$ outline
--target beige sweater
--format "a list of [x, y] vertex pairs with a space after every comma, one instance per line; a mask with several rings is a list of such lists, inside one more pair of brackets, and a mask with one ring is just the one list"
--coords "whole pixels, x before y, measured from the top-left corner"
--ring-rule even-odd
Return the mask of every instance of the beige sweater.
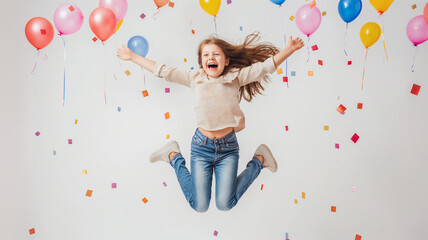
[[203, 69], [195, 70], [183, 70], [168, 66], [161, 63], [156, 63], [154, 70], [154, 74], [158, 77], [164, 78], [168, 81], [175, 82], [190, 87], [193, 93], [195, 102], [196, 120], [197, 126], [209, 131], [220, 130], [229, 127], [234, 127], [236, 133], [240, 131], [245, 127], [245, 117], [239, 105], [239, 88], [251, 82], [259, 81], [267, 74], [273, 73], [276, 69], [273, 60], [273, 56], [263, 62], [259, 62], [247, 67], [240, 69], [233, 69], [226, 75], [215, 78], [208, 77]]

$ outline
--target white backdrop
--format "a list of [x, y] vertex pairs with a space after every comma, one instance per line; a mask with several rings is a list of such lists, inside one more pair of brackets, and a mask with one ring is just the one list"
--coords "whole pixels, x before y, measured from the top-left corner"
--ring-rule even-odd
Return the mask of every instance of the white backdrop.
[[[187, 88], [155, 77], [134, 64], [117, 60], [115, 50], [135, 35], [143, 35], [150, 44], [148, 58], [186, 69], [197, 66], [196, 48], [200, 41], [215, 31], [213, 17], [204, 12], [197, 1], [174, 0], [175, 7], [163, 7], [155, 19], [156, 7], [152, 0], [128, 1], [128, 11], [118, 32], [103, 44], [94, 41], [88, 22], [89, 16], [99, 1], [72, 0], [84, 13], [84, 24], [78, 32], [64, 37], [66, 44], [65, 65], [62, 38], [55, 34], [53, 41], [39, 55], [25, 37], [24, 30], [26, 22], [36, 16], [47, 18], [52, 24], [54, 11], [63, 1], [46, 0], [28, 1], [2, 1], [1, 15], [2, 31], [1, 85], [0, 90], [1, 113], [0, 176], [2, 193], [0, 209], [0, 239], [105, 239], [284, 239], [287, 232], [291, 240], [334, 239], [354, 239], [358, 233], [364, 240], [395, 239], [426, 239], [428, 217], [427, 158], [428, 113], [426, 88], [428, 43], [419, 45], [415, 61], [415, 72], [410, 71], [415, 49], [406, 36], [405, 28], [410, 19], [422, 13], [426, 0], [395, 1], [381, 18], [389, 60], [386, 59], [381, 38], [368, 52], [364, 90], [361, 89], [365, 50], [359, 38], [360, 27], [367, 22], [379, 20], [375, 9], [365, 0], [360, 16], [350, 24], [346, 42], [348, 57], [343, 53], [345, 26], [337, 11], [338, 1], [317, 1], [318, 8], [326, 13], [319, 28], [311, 37], [309, 47], [316, 44], [320, 50], [307, 52], [306, 46], [288, 59], [289, 84], [284, 83], [285, 63], [281, 65], [284, 74], [274, 73], [264, 95], [256, 97], [252, 103], [242, 102], [241, 107], [246, 115], [246, 128], [237, 134], [241, 149], [240, 173], [260, 143], [265, 143], [271, 148], [278, 161], [279, 169], [275, 174], [263, 171], [233, 210], [226, 212], [217, 211], [213, 200], [207, 213], [200, 214], [190, 208], [182, 193], [172, 168], [166, 164], [149, 164], [150, 153], [167, 142], [166, 134], [179, 141], [184, 157], [189, 160], [191, 138], [196, 128], [191, 91]], [[304, 0], [287, 0], [281, 8], [266, 0], [233, 0], [230, 5], [223, 0], [217, 19], [217, 34], [237, 44], [249, 33], [260, 30], [263, 40], [284, 48], [283, 34], [306, 38], [289, 18], [301, 5], [309, 3]], [[63, 72], [66, 68], [66, 102], [62, 105]], [[414, 83], [422, 86], [418, 96], [409, 93]], [[348, 109], [343, 116], [335, 110], [341, 103]], [[357, 143], [350, 141], [354, 132], [361, 136]], [[94, 190], [91, 197], [85, 196], [87, 190]], [[149, 97], [143, 97], [142, 90], [148, 90]], [[104, 85], [106, 89], [107, 105], [104, 101]], [[166, 112], [170, 113], [171, 119], [163, 118]], [[363, 103], [363, 109], [357, 109], [357, 103]], [[331, 206], [337, 206], [337, 212], [331, 212]], [[314, 76], [308, 77], [308, 71], [313, 71]], [[31, 75], [36, 60], [38, 66]], [[28, 234], [33, 227], [36, 234]]]

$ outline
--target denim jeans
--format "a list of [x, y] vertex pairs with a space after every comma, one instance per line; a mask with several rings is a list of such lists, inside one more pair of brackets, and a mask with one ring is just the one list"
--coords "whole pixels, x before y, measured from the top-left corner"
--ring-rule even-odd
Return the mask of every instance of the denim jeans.
[[263, 168], [263, 165], [258, 158], [254, 156], [248, 163], [245, 170], [237, 177], [239, 154], [239, 147], [234, 130], [223, 138], [211, 139], [204, 135], [197, 129], [192, 139], [191, 148], [191, 174], [185, 165], [185, 160], [180, 152], [171, 159], [171, 164], [175, 171], [180, 185], [186, 199], [194, 210], [200, 212], [204, 212], [208, 210], [211, 197], [212, 176], [214, 171], [216, 183], [216, 205], [219, 210], [227, 211], [234, 207], [251, 184], [257, 177]]

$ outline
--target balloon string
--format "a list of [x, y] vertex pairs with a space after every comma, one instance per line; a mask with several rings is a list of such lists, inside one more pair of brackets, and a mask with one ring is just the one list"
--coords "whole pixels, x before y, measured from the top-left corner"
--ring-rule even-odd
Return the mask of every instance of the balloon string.
[[346, 27], [344, 39], [344, 52], [347, 57], [348, 55], [346, 51], [346, 38], [348, 30], [348, 23], [346, 23]]
[[157, 8], [158, 12], [157, 12], [153, 15], [153, 19], [156, 20], [156, 17], [155, 16], [160, 13], [160, 11], [159, 7]]
[[215, 30], [217, 36], [218, 34], [217, 33], [217, 29], [216, 16], [214, 16]]
[[143, 67], [141, 67], [142, 71], [143, 71], [144, 83], [144, 87], [146, 87], [146, 79], [145, 72]]
[[61, 35], [60, 35], [63, 41], [64, 51], [64, 66], [63, 83], [63, 107], [65, 103], [65, 90], [66, 76], [65, 72], [66, 74], [66, 46], [64, 37]]
[[37, 58], [40, 52], [40, 50], [38, 50], [36, 57], [36, 59], [35, 64], [31, 73], [32, 74], [34, 74], [34, 71], [37, 65]]
[[411, 68], [412, 72], [414, 72], [414, 67], [415, 59], [417, 51], [417, 47], [418, 46], [414, 45], [415, 49], [415, 51], [413, 59], [412, 67]]
[[362, 79], [362, 90], [363, 88], [363, 82], [365, 74], [366, 63], [367, 59], [368, 47], [366, 47], [366, 51], [365, 58], [364, 67]]
[[383, 39], [383, 44], [387, 60], [388, 60], [388, 57], [386, 49], [385, 41], [383, 33], [383, 31], [380, 18], [381, 16], [381, 14], [379, 14], [379, 23], [381, 31], [382, 41]]
[[310, 53], [309, 48], [310, 36], [308, 36], [307, 49], [308, 54], [307, 63], [309, 61], [309, 57]]
[[[284, 20], [284, 44], [285, 48], [287, 46], [286, 31], [287, 17], [285, 17]], [[285, 63], [286, 67], [285, 74], [287, 78], [287, 88], [289, 87], [288, 82], [288, 62], [286, 58]], [[281, 5], [280, 6], [281, 8]]]
[[[105, 104], [107, 104], [106, 95], [106, 82], [105, 65], [106, 65], [105, 63], [103, 68], [104, 82], [104, 96]], [[105, 55], [104, 53], [105, 57], [107, 54], [106, 53], [107, 49], [106, 49], [104, 44], [103, 43], [104, 47], [104, 51]], [[106, 57], [104, 58], [104, 62], [106, 62]]]

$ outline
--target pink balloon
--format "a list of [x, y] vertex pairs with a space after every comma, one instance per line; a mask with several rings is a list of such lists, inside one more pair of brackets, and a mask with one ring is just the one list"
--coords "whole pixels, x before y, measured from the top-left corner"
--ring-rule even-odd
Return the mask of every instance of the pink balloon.
[[52, 25], [47, 19], [40, 17], [36, 17], [31, 19], [27, 22], [27, 23], [25, 27], [25, 34], [27, 38], [28, 41], [38, 50], [42, 49], [48, 45], [49, 45], [53, 38], [54, 34], [54, 29]]
[[406, 30], [407, 35], [410, 41], [416, 46], [428, 40], [428, 25], [425, 20], [423, 15], [419, 15], [411, 19], [407, 25]]
[[99, 8], [94, 9], [90, 15], [89, 20], [89, 24], [91, 29], [94, 33], [101, 41], [105, 41], [106, 40], [113, 34], [115, 29], [116, 29], [116, 19], [115, 15], [112, 10], [103, 7], [99, 7]]
[[56, 10], [54, 14], [54, 23], [56, 28], [60, 34], [61, 35], [66, 35], [74, 33], [79, 30], [82, 25], [83, 21], [83, 15], [81, 11], [78, 7], [73, 4], [69, 3], [65, 4], [63, 4], [59, 6]]
[[104, 7], [109, 9], [113, 11], [116, 16], [116, 22], [118, 22], [123, 19], [127, 11], [127, 0], [100, 0], [100, 7]]
[[320, 25], [321, 21], [321, 12], [315, 5], [312, 9], [309, 3], [299, 8], [296, 14], [296, 24], [300, 31], [302, 32], [308, 36], [315, 32]]

